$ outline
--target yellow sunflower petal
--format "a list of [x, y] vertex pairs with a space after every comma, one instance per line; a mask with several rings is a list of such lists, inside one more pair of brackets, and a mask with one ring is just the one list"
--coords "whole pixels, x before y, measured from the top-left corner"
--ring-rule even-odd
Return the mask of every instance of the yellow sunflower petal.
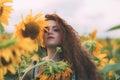
[[40, 78], [42, 80], [47, 80], [49, 77], [49, 75], [41, 75]]
[[4, 65], [3, 70], [4, 76], [7, 72], [7, 66], [5, 66]]
[[[43, 14], [38, 13], [40, 14], [36, 14], [33, 18], [32, 14], [33, 13], [29, 14], [28, 14], [25, 19], [25, 21], [23, 18], [22, 22], [21, 22], [15, 26], [17, 27], [14, 34], [16, 37], [22, 37], [20, 39], [24, 38], [28, 38], [28, 37], [34, 40], [38, 40], [36, 41], [41, 43], [39, 44], [42, 46], [44, 46], [43, 38], [44, 30], [44, 26], [49, 24], [47, 23], [49, 22], [45, 21], [45, 18], [41, 15]], [[34, 30], [34, 35], [32, 34], [32, 30]], [[38, 49], [36, 46], [36, 51]]]
[[2, 57], [4, 58], [6, 62], [9, 62], [11, 58], [12, 60], [13, 58], [13, 57], [11, 49], [5, 49], [2, 53]]
[[0, 15], [0, 19], [2, 23], [8, 25], [8, 18], [10, 17], [9, 14], [10, 14], [12, 9], [11, 6], [7, 6], [3, 4], [6, 2], [12, 2], [9, 0], [3, 0], [1, 1], [0, 2], [0, 10], [1, 8], [0, 12], [1, 10]]
[[61, 76], [61, 73], [56, 73], [55, 75], [56, 77], [55, 78], [56, 80], [60, 80]]
[[32, 59], [36, 61], [39, 60], [39, 56], [36, 54], [34, 54], [32, 58], [34, 58]]
[[93, 30], [93, 31], [90, 35], [91, 40], [92, 39], [95, 39], [97, 31], [97, 29]]
[[3, 77], [4, 79], [3, 75], [4, 77], [3, 70], [0, 66], [0, 80], [4, 80]]
[[12, 74], [15, 74], [16, 72], [13, 66], [11, 64], [10, 66], [9, 64], [8, 69]]
[[26, 16], [25, 24], [26, 23], [28, 23], [32, 21], [32, 14], [30, 14]]
[[109, 64], [112, 64], [116, 63], [117, 59], [118, 58], [112, 58], [111, 60], [110, 58]]
[[101, 59], [107, 57], [107, 54], [102, 54], [102, 53], [98, 55], [98, 58]]
[[37, 18], [42, 16], [42, 14], [38, 13], [40, 14], [36, 14], [33, 18], [32, 20], [35, 21], [40, 20]]
[[116, 74], [112, 71], [108, 71], [110, 72], [108, 73], [109, 77], [113, 77], [114, 74]]

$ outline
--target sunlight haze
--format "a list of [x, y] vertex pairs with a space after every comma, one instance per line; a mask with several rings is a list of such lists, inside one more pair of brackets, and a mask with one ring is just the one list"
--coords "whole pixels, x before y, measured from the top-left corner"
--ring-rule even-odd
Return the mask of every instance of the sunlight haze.
[[21, 15], [25, 16], [30, 13], [30, 9], [32, 9], [33, 15], [39, 13], [39, 12], [44, 14], [51, 13], [56, 13], [62, 17], [64, 19], [70, 24], [71, 24], [76, 31], [81, 35], [89, 34], [89, 33], [93, 31], [91, 30], [98, 29], [97, 37], [105, 38], [108, 37], [116, 37], [120, 36], [120, 30], [113, 31], [109, 32], [106, 32], [108, 29], [119, 24], [120, 24], [120, 0], [14, 0], [12, 1], [14, 2], [9, 4], [13, 7], [13, 10], [11, 14], [11, 18], [9, 18], [9, 25], [10, 26], [6, 27], [5, 26], [6, 32], [14, 32], [15, 27], [14, 25], [21, 21]]

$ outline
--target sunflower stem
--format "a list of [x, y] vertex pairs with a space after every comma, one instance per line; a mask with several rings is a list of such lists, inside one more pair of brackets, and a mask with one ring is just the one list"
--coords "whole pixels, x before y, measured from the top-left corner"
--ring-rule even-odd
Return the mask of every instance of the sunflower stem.
[[54, 59], [54, 58], [58, 52], [59, 53], [62, 52], [61, 47], [56, 47], [56, 51], [52, 58], [50, 59]]
[[25, 76], [29, 71], [33, 69], [46, 63], [52, 60], [50, 59], [51, 60], [47, 60], [37, 64], [33, 66], [24, 73], [24, 75], [23, 75], [21, 80], [23, 80]]
[[21, 71], [20, 66], [19, 68], [20, 64], [18, 67], [18, 80], [22, 79], [21, 78], [20, 75]]

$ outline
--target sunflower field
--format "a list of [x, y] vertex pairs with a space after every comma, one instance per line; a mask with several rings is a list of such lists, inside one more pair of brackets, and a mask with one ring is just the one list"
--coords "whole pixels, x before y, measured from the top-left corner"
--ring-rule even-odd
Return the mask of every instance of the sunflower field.
[[[48, 22], [44, 20], [44, 18], [41, 13], [35, 14], [37, 15], [32, 15], [32, 9], [30, 12], [26, 17], [22, 16], [22, 21], [15, 25], [15, 30], [12, 34], [8, 33], [6, 33], [4, 29], [8, 24], [9, 26], [8, 18], [10, 18], [10, 14], [13, 9], [12, 10], [12, 6], [6, 5], [4, 4], [7, 3], [12, 3], [12, 0], [0, 0], [0, 80], [23, 80], [25, 73], [34, 68], [40, 65], [47, 64], [48, 62], [56, 66], [57, 67], [62, 66], [66, 69], [66, 73], [72, 73], [72, 71], [68, 68], [66, 67], [70, 66], [62, 62], [56, 63], [52, 60], [42, 62], [35, 66], [28, 68], [30, 69], [25, 69], [30, 65], [35, 65], [37, 60], [41, 61], [41, 58], [45, 56], [42, 52], [41, 54], [41, 48], [40, 46], [44, 47], [43, 38], [42, 40], [43, 33], [45, 29], [44, 28], [45, 25], [48, 25]], [[102, 74], [104, 78], [104, 80], [120, 80], [120, 38], [116, 38], [112, 39], [108, 38], [104, 39], [97, 39], [96, 37], [97, 31], [96, 29], [92, 31], [94, 32], [88, 33], [88, 36], [80, 36], [80, 40], [82, 41], [82, 45], [88, 52], [92, 61], [95, 63], [98, 70], [98, 72]], [[119, 25], [107, 30], [110, 31], [115, 30], [120, 28], [120, 26]], [[61, 74], [58, 73], [57, 75], [56, 73], [58, 80], [61, 75]], [[55, 67], [51, 65], [50, 65], [50, 67]], [[41, 77], [39, 74], [38, 77]], [[51, 80], [52, 80], [52, 76], [51, 75]], [[45, 76], [43, 76], [41, 76], [44, 77], [45, 80]], [[57, 50], [60, 51], [60, 49]], [[62, 69], [60, 70], [65, 70], [63, 69]], [[69, 76], [69, 74], [66, 75]], [[35, 79], [33, 80], [38, 80], [36, 79]]]

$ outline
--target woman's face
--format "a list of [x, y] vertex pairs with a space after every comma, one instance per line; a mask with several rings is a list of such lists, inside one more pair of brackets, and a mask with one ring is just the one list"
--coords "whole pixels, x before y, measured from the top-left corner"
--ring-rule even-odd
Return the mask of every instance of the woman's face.
[[61, 44], [62, 37], [61, 33], [61, 29], [58, 27], [57, 26], [56, 22], [53, 20], [49, 20], [48, 23], [49, 21], [49, 26], [45, 26], [45, 28], [49, 31], [45, 31], [44, 35], [43, 39], [44, 37], [45, 46], [48, 47], [55, 47]]

